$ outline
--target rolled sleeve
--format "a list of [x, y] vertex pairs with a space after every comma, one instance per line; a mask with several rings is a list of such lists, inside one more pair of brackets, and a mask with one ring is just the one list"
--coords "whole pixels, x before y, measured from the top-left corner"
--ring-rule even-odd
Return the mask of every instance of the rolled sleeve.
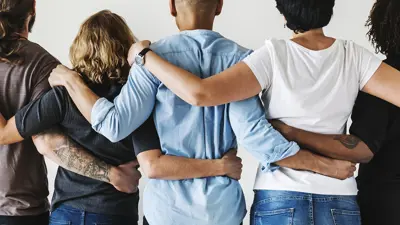
[[363, 141], [369, 148], [374, 154], [377, 154], [384, 145], [386, 141], [388, 130], [391, 126], [390, 127], [389, 117], [391, 104], [376, 97], [370, 95], [366, 93], [360, 92], [355, 104], [352, 115], [352, 124], [350, 128], [350, 134], [354, 135]]
[[231, 103], [230, 102], [229, 111], [230, 122], [237, 138], [239, 144], [243, 147], [259, 160], [263, 167], [263, 171], [272, 171], [277, 169], [280, 167], [274, 164], [274, 163], [284, 159], [295, 155], [301, 148], [294, 142], [288, 142], [278, 131], [277, 132], [267, 120], [260, 100], [257, 96], [249, 99], [242, 101]]
[[91, 116], [92, 128], [97, 132], [101, 134], [113, 142], [117, 142], [127, 137], [148, 119], [153, 110], [158, 86], [148, 71], [141, 67], [135, 65], [132, 69], [126, 85], [122, 89], [120, 94], [111, 102], [106, 99], [102, 98], [97, 101], [92, 109]]

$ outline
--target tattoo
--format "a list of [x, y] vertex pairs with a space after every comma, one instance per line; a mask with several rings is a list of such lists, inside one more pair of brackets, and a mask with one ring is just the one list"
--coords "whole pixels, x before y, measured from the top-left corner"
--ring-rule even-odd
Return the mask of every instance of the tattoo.
[[111, 166], [93, 156], [76, 143], [71, 140], [66, 136], [58, 132], [55, 133], [54, 130], [41, 134], [37, 137], [44, 141], [45, 139], [46, 145], [51, 146], [51, 148], [55, 154], [61, 162], [61, 166], [68, 170], [90, 178], [98, 180], [109, 183], [110, 181], [109, 174]]
[[340, 135], [338, 135], [334, 137], [334, 140], [336, 140], [342, 143], [345, 147], [349, 149], [353, 149], [357, 147], [361, 140], [354, 136]]

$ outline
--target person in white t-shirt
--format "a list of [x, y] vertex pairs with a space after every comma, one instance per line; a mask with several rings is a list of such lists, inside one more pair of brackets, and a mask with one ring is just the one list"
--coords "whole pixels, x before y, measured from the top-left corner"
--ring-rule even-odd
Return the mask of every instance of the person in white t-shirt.
[[[144, 66], [172, 91], [190, 104], [198, 106], [213, 106], [246, 99], [261, 93], [268, 119], [277, 119], [293, 127], [308, 131], [325, 134], [336, 134], [337, 139], [346, 140], [345, 128], [359, 90], [400, 106], [400, 72], [384, 63], [372, 53], [352, 42], [325, 36], [323, 29], [331, 21], [335, 0], [276, 0], [278, 9], [286, 19], [286, 26], [294, 32], [292, 40], [267, 40], [264, 46], [257, 50], [242, 62], [219, 74], [203, 79], [173, 65], [151, 52], [146, 55]], [[360, 212], [356, 202], [357, 186], [354, 178], [339, 180], [309, 172], [283, 168], [272, 171], [260, 167], [255, 184], [255, 199], [252, 209], [251, 224], [286, 224], [301, 225], [305, 224], [328, 225], [333, 224], [352, 225], [360, 224]], [[363, 161], [363, 157], [356, 157], [357, 149], [353, 153], [349, 147], [348, 151], [324, 152], [327, 156], [343, 159]], [[151, 43], [144, 40], [131, 48], [131, 56], [135, 56]], [[317, 152], [324, 153], [320, 146], [306, 146]], [[349, 146], [353, 144], [350, 138], [349, 144], [345, 141], [341, 143]]]

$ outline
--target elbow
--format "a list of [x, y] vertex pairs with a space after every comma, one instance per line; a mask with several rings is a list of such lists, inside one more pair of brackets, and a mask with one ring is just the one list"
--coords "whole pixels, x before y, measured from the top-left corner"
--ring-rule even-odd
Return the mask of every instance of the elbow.
[[161, 179], [162, 177], [160, 173], [160, 171], [157, 167], [157, 164], [154, 162], [146, 162], [142, 164], [141, 167], [142, 168], [145, 175], [150, 179]]
[[[352, 154], [345, 158], [348, 158], [346, 159], [354, 163], [360, 163], [364, 164], [368, 163], [373, 159], [374, 155], [370, 150], [369, 150], [360, 154], [360, 152], [357, 153], [356, 151], [352, 152], [354, 153]], [[338, 156], [339, 157], [334, 157], [336, 158], [340, 157]]]
[[357, 161], [354, 162], [359, 163], [365, 164], [368, 163], [372, 160], [374, 156], [372, 152], [369, 151], [369, 153], [362, 156], [356, 158]]
[[13, 143], [9, 141], [6, 134], [0, 134], [0, 145], [6, 145], [13, 144]]
[[191, 105], [199, 107], [203, 107], [212, 106], [211, 103], [212, 97], [209, 91], [207, 91], [209, 88], [202, 84], [201, 84], [194, 88], [190, 89], [186, 96], [188, 98], [184, 99], [184, 100]]
[[113, 133], [103, 134], [110, 142], [115, 143], [119, 142], [124, 138], [117, 134], [119, 132], [115, 132]]
[[207, 95], [201, 92], [193, 92], [195, 93], [190, 93], [189, 97], [188, 97], [187, 101], [190, 105], [199, 107], [203, 107], [207, 106]]

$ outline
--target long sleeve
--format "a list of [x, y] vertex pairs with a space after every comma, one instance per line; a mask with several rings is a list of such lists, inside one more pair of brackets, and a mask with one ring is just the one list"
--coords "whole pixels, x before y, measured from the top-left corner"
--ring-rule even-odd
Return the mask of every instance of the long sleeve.
[[91, 117], [92, 128], [99, 133], [106, 137], [113, 142], [117, 142], [127, 137], [148, 119], [152, 112], [155, 104], [157, 89], [159, 84], [152, 75], [141, 67], [134, 65], [131, 70], [130, 75], [127, 82], [122, 89], [120, 94], [111, 102], [104, 98], [99, 99], [95, 104], [92, 110]]
[[56, 125], [62, 122], [67, 109], [67, 101], [65, 97], [68, 96], [68, 92], [66, 91], [64, 87], [56, 87], [46, 93], [40, 98], [30, 103], [18, 111], [15, 116], [16, 126], [19, 132], [22, 137], [27, 138], [40, 133], [51, 128]]
[[230, 103], [229, 110], [230, 123], [237, 138], [238, 143], [258, 159], [263, 166], [263, 171], [267, 171], [277, 169], [277, 167], [272, 165], [271, 164], [296, 154], [300, 149], [296, 143], [287, 141], [279, 132], [275, 130], [267, 120], [260, 100], [257, 96], [249, 99], [237, 102]]

